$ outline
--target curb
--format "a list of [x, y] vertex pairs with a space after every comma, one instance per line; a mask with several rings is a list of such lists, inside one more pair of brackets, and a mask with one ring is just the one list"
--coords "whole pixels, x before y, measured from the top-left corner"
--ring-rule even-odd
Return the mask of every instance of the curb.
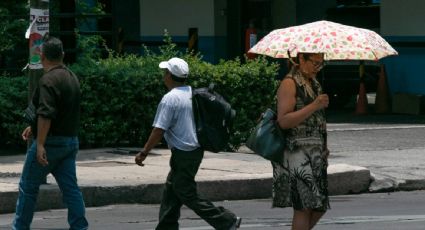
[[[130, 186], [101, 187], [97, 186], [84, 186], [80, 187], [87, 207], [92, 207], [116, 204], [129, 204], [133, 203], [146, 204], [156, 204], [160, 203], [164, 185], [163, 183], [160, 184], [145, 184]], [[237, 200], [260, 199], [271, 198], [272, 177], [265, 178], [246, 179], [236, 180], [222, 180], [198, 181], [198, 192], [204, 197], [212, 201], [227, 200]], [[341, 164], [339, 165], [331, 165], [328, 169], [329, 195], [339, 195], [357, 193], [367, 191], [370, 183], [370, 171], [362, 167]], [[37, 211], [52, 209], [64, 208], [61, 193], [57, 185], [48, 184], [41, 186], [37, 201]], [[12, 192], [0, 192], [0, 214], [14, 212], [18, 195], [18, 191]]]
[[336, 195], [355, 194], [368, 191], [371, 181], [371, 174], [369, 169], [363, 167], [344, 164], [337, 164], [328, 166], [328, 190], [330, 195]]
[[[107, 187], [79, 187], [83, 195], [86, 207], [92, 207], [116, 204], [130, 204], [134, 203], [145, 204], [160, 204], [162, 193], [164, 188], [164, 184], [148, 184], [144, 185]], [[259, 179], [206, 181], [198, 181], [198, 191], [204, 197], [212, 201], [227, 200], [261, 199], [271, 197], [271, 188], [272, 178], [261, 178]], [[37, 201], [36, 211], [52, 209], [60, 209], [65, 207], [62, 201], [61, 191], [57, 185], [41, 185]], [[4, 192], [0, 193], [0, 214], [14, 212], [18, 195], [18, 191], [14, 192]]]

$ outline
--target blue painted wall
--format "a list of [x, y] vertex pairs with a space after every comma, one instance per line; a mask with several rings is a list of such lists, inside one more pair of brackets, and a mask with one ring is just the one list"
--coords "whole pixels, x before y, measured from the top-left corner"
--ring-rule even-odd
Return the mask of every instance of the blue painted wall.
[[[385, 64], [387, 73], [387, 78], [390, 90], [392, 94], [397, 93], [404, 93], [425, 95], [425, 47], [421, 46], [401, 47], [393, 46], [398, 51], [399, 55], [382, 59], [381, 62]], [[425, 42], [425, 37], [390, 37], [386, 39], [390, 42], [402, 42], [407, 45], [410, 42]]]

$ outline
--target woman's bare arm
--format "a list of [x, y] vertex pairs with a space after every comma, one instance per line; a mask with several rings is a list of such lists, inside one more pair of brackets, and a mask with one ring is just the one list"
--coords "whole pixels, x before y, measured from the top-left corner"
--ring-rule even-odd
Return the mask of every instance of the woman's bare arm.
[[323, 108], [327, 107], [329, 102], [327, 95], [323, 94], [318, 96], [315, 101], [306, 106], [298, 111], [294, 111], [296, 103], [296, 86], [294, 80], [290, 78], [285, 78], [281, 83], [278, 90], [277, 95], [277, 103], [278, 117], [277, 121], [282, 129], [286, 129], [293, 128], [297, 126], [309, 117], [316, 111]]

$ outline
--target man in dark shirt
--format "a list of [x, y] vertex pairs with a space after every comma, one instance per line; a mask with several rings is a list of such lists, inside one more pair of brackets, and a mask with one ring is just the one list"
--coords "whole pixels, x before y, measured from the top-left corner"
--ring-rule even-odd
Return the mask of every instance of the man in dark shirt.
[[68, 221], [71, 229], [88, 229], [88, 223], [85, 217], [85, 207], [82, 195], [77, 184], [76, 171], [76, 156], [79, 147], [78, 132], [80, 113], [80, 86], [77, 77], [63, 65], [63, 44], [58, 38], [46, 38], [42, 46], [41, 60], [45, 73], [39, 82], [39, 86], [36, 90], [32, 100], [36, 109], [37, 117], [34, 125], [26, 128], [22, 134], [23, 139], [26, 140], [32, 135], [36, 138], [27, 153], [19, 186], [19, 194], [13, 228], [17, 230], [30, 228], [40, 184], [49, 173], [53, 174], [63, 194], [63, 199], [68, 209]]

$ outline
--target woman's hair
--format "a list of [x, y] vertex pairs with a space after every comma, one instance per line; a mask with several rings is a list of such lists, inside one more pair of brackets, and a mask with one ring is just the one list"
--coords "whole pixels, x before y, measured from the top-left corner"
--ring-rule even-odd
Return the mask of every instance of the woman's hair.
[[308, 59], [313, 55], [315, 54], [313, 53], [297, 53], [299, 54], [295, 57], [291, 57], [293, 58], [288, 59], [288, 69], [290, 69], [295, 65], [299, 65], [300, 63], [299, 59], [302, 54], [304, 60]]

